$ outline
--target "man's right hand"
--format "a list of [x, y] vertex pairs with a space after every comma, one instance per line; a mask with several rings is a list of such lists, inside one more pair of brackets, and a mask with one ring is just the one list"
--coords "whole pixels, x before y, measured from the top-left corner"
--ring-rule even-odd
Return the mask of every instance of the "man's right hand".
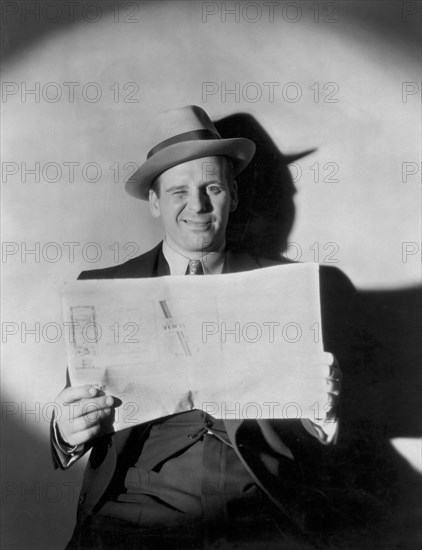
[[112, 411], [114, 400], [112, 396], [108, 396], [96, 388], [84, 386], [78, 386], [74, 387], [67, 387], [58, 395], [55, 401], [58, 408], [56, 419], [56, 424], [61, 436], [65, 443], [71, 447], [85, 444], [100, 433], [102, 420], [108, 418]]

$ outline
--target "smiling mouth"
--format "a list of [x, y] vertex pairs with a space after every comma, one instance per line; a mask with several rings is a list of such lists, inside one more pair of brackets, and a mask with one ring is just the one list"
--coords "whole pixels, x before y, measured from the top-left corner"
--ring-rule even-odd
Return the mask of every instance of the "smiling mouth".
[[202, 222], [202, 221], [183, 220], [187, 225], [187, 226], [191, 228], [191, 229], [202, 230], [208, 229], [211, 225], [211, 221]]

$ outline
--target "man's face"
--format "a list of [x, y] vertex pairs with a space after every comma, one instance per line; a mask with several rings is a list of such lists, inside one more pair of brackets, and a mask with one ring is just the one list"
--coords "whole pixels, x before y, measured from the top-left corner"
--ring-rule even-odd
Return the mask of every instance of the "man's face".
[[201, 158], [186, 162], [169, 169], [161, 174], [156, 182], [159, 187], [158, 193], [151, 189], [149, 198], [151, 212], [154, 217], [161, 217], [168, 244], [188, 257], [197, 258], [220, 247], [224, 242], [229, 213], [235, 209], [237, 205], [236, 183], [232, 181], [231, 166], [225, 157], [216, 156]]

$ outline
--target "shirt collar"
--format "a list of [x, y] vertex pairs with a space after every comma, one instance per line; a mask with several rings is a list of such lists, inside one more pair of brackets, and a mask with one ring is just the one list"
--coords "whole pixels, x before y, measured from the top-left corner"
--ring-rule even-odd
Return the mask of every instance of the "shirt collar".
[[[166, 239], [164, 239], [162, 248], [163, 254], [169, 266], [171, 275], [185, 275], [190, 258], [180, 253], [169, 245]], [[200, 260], [203, 266], [204, 274], [208, 275], [211, 274], [222, 274], [225, 258], [225, 242], [222, 247], [216, 251], [211, 252], [201, 257]]]

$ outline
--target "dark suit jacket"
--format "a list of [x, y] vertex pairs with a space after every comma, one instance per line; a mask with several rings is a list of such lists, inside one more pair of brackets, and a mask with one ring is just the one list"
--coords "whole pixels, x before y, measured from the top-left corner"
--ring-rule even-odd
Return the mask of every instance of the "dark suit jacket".
[[[225, 424], [227, 432], [240, 459], [258, 485], [278, 507], [283, 521], [301, 531], [310, 531], [319, 527], [327, 510], [335, 507], [337, 501], [343, 494], [333, 481], [332, 471], [335, 466], [335, 450], [333, 445], [325, 445], [305, 430], [300, 420], [226, 420]], [[121, 490], [124, 473], [136, 461], [140, 451], [139, 443], [148, 430], [149, 424], [139, 426], [97, 438], [93, 443], [88, 465], [85, 472], [78, 509], [78, 523], [82, 522], [99, 508], [105, 499], [113, 498]], [[335, 354], [343, 370], [347, 370], [349, 352], [348, 337], [348, 320], [354, 294], [354, 288], [346, 276], [336, 269], [322, 267], [320, 273], [324, 347]], [[83, 272], [79, 279], [107, 279], [148, 277], [169, 274], [168, 266], [162, 253], [161, 243], [152, 250], [123, 264], [104, 269]], [[239, 272], [291, 262], [286, 260], [280, 262], [228, 252], [223, 272], [228, 273]], [[61, 463], [55, 455], [55, 462], [59, 468]], [[136, 446], [130, 443], [136, 439]]]

